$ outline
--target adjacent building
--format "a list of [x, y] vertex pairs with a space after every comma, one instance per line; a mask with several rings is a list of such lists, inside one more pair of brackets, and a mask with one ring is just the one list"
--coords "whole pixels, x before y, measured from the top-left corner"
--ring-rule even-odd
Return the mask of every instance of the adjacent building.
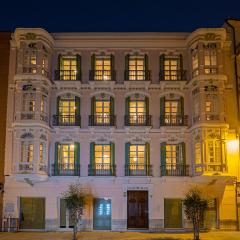
[[203, 226], [207, 228], [236, 229], [238, 225], [238, 216], [236, 184], [239, 179], [239, 124], [232, 34], [224, 28], [198, 29], [191, 33], [49, 33], [43, 29], [33, 28], [19, 28], [12, 34], [10, 57], [5, 165], [4, 217], [19, 218], [20, 229], [66, 230], [72, 227], [72, 221], [62, 195], [70, 183], [79, 182], [92, 196], [84, 213], [81, 228], [85, 230], [102, 230], [125, 231], [133, 229], [146, 229], [150, 231], [161, 231], [165, 229], [185, 229], [191, 226], [184, 215], [182, 200], [190, 187], [197, 185], [202, 187], [208, 196], [209, 202]]

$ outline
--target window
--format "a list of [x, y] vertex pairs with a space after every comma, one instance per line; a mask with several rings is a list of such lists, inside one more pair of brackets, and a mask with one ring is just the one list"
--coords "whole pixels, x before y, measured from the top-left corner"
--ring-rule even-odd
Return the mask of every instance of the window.
[[112, 62], [111, 56], [95, 56], [95, 65], [94, 67], [95, 71], [94, 76], [94, 80], [113, 80], [112, 77], [111, 70], [113, 70], [112, 67]]
[[220, 164], [222, 161], [221, 146], [221, 142], [219, 141], [209, 141], [208, 143], [208, 147], [207, 162], [211, 164], [212, 163], [216, 163]]
[[109, 118], [110, 112], [110, 100], [96, 100], [96, 124], [109, 124], [110, 122], [110, 116]]
[[72, 144], [60, 144], [58, 149], [59, 153], [58, 154], [59, 158], [58, 159], [58, 163], [61, 167], [63, 169], [74, 169], [74, 161], [75, 157], [74, 150], [74, 143], [70, 143]]
[[129, 65], [128, 80], [146, 80], [145, 73], [145, 57], [143, 56], [129, 56]]
[[48, 55], [46, 54], [43, 55], [42, 64], [42, 74], [47, 75], [48, 73]]
[[45, 142], [41, 142], [39, 146], [39, 153], [40, 151], [39, 155], [40, 159], [40, 163], [42, 164], [46, 163], [46, 143]]
[[202, 163], [201, 156], [201, 144], [199, 143], [195, 143], [195, 164], [197, 165]]
[[33, 141], [29, 140], [26, 140], [21, 142], [21, 157], [19, 166], [19, 170], [33, 170]]
[[177, 115], [179, 110], [179, 102], [177, 101], [165, 101], [165, 123], [176, 123], [177, 119]]
[[169, 165], [176, 165], [178, 160], [177, 157], [177, 145], [166, 145], [166, 164]]
[[95, 164], [103, 165], [104, 166], [105, 164], [108, 169], [111, 161], [110, 154], [110, 144], [108, 145], [103, 144], [105, 145], [103, 145], [95, 144]]
[[60, 62], [60, 80], [77, 80], [77, 70], [78, 72], [77, 65], [77, 57], [75, 56], [62, 56]]
[[205, 73], [208, 74], [216, 74], [217, 72], [217, 49], [216, 44], [212, 43], [204, 46], [204, 57]]
[[24, 120], [31, 120], [35, 118], [35, 105], [36, 93], [33, 91], [25, 92], [24, 90], [22, 101], [22, 108], [21, 119]]
[[130, 169], [133, 170], [136, 168], [137, 165], [138, 169], [144, 169], [145, 167], [145, 145], [130, 145]]
[[193, 77], [197, 76], [199, 73], [199, 69], [198, 71], [199, 66], [198, 53], [198, 48], [194, 49], [193, 49], [191, 53], [192, 53], [192, 71], [193, 71], [192, 73]]
[[47, 113], [47, 96], [43, 95], [42, 94], [41, 103], [41, 112], [43, 113]]
[[176, 57], [176, 58], [165, 57], [164, 64], [164, 73], [165, 79], [163, 80], [179, 80], [178, 77], [179, 71], [177, 71], [181, 68], [179, 66], [180, 62], [179, 58]]
[[139, 122], [144, 122], [144, 120], [146, 113], [146, 105], [145, 101], [141, 100], [132, 100], [131, 102], [130, 100], [129, 107], [130, 123], [133, 124], [135, 124]]
[[206, 101], [205, 104], [205, 109], [206, 113], [212, 112], [213, 110], [213, 105], [211, 101]]
[[23, 72], [26, 73], [36, 73], [37, 69], [36, 67], [37, 65], [37, 51], [36, 44], [34, 43], [30, 44], [29, 44], [27, 48], [24, 52], [23, 63]]

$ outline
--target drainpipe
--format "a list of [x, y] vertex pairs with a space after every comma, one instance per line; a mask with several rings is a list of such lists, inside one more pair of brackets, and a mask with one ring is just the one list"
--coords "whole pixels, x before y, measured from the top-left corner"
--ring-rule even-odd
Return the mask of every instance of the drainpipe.
[[[236, 92], [237, 102], [237, 106], [238, 124], [240, 120], [240, 114], [239, 107], [240, 109], [239, 96], [239, 85], [238, 72], [237, 55], [236, 38], [235, 34], [235, 30], [234, 26], [230, 23], [229, 22], [230, 20], [239, 21], [240, 21], [240, 19], [238, 19], [230, 18], [225, 20], [226, 24], [232, 29], [233, 38], [234, 56], [234, 67], [236, 86]], [[237, 231], [239, 231], [239, 222], [238, 205], [238, 187], [240, 184], [240, 182], [238, 182], [239, 178], [238, 180], [239, 175], [238, 174], [235, 184], [235, 195], [236, 213], [237, 227]], [[240, 138], [239, 135], [239, 129], [238, 127], [237, 132], [238, 139]], [[240, 140], [239, 142], [239, 151], [240, 149]], [[239, 153], [240, 155], [240, 152]]]

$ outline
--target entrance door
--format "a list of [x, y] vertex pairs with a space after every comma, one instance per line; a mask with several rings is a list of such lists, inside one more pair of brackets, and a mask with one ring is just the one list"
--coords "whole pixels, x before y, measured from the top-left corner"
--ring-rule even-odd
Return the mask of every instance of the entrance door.
[[93, 223], [93, 228], [96, 230], [111, 230], [111, 199], [97, 198], [95, 198], [94, 200], [94, 204]]
[[164, 227], [167, 228], [182, 228], [182, 200], [180, 199], [164, 199]]
[[128, 200], [127, 209], [128, 216], [127, 221], [127, 227], [130, 228], [148, 228], [148, 192], [146, 191], [128, 191], [128, 197], [127, 202]]
[[212, 200], [208, 200], [208, 207], [204, 214], [204, 227], [208, 229], [216, 229], [217, 227], [217, 210], [216, 199], [210, 199]]
[[66, 205], [66, 201], [64, 199], [60, 199], [60, 228], [73, 228], [74, 226], [74, 219], [72, 217], [71, 212], [67, 209]]
[[21, 196], [20, 201], [20, 228], [23, 229], [44, 229], [45, 227], [45, 198], [22, 198]]

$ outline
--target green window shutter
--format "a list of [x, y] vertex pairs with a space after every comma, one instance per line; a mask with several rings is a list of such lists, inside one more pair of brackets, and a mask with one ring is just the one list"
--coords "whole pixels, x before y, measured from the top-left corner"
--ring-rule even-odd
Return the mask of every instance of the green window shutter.
[[77, 64], [77, 71], [76, 80], [81, 80], [81, 57], [78, 53], [76, 56]]
[[58, 70], [62, 70], [62, 63], [61, 65], [62, 61], [62, 56], [60, 53], [58, 56]]
[[130, 144], [131, 146], [130, 142], [126, 142], [128, 143], [125, 143], [125, 175], [128, 176], [129, 174], [130, 169], [128, 165], [130, 164]]
[[125, 115], [129, 115], [129, 108], [130, 100], [130, 96], [126, 98], [125, 101]]
[[186, 144], [183, 142], [180, 143], [182, 154], [181, 152], [182, 158], [181, 162], [182, 160], [182, 164], [184, 164], [185, 166], [186, 162]]
[[145, 99], [146, 113], [146, 115], [149, 115], [149, 99], [146, 95]]
[[76, 176], [79, 176], [80, 174], [80, 144], [79, 142], [75, 142], [74, 145], [74, 172]]
[[178, 114], [180, 115], [184, 115], [184, 98], [182, 97], [180, 97], [178, 107]]
[[165, 97], [161, 97], [160, 100], [160, 125], [163, 124], [164, 124], [165, 120]]
[[91, 59], [91, 70], [93, 70], [94, 72], [95, 68], [95, 64], [96, 54], [92, 54]]
[[110, 100], [110, 114], [113, 115], [114, 115], [115, 111], [114, 106], [114, 99], [111, 95]]
[[144, 56], [144, 70], [148, 70], [148, 56], [146, 53]]
[[54, 170], [54, 174], [56, 177], [59, 173], [58, 168], [59, 160], [59, 156], [60, 146], [59, 142], [55, 142], [55, 155]]
[[60, 115], [59, 117], [60, 112], [59, 111], [60, 107], [60, 103], [61, 97], [59, 96], [57, 97], [56, 108], [56, 113], [57, 117], [56, 120], [56, 124], [59, 125], [59, 123]]
[[161, 175], [164, 176], [166, 171], [166, 142], [162, 142], [160, 145], [160, 149], [161, 163]]
[[96, 143], [92, 142], [90, 144], [90, 165], [93, 166], [95, 162], [95, 144]]
[[76, 109], [75, 110], [75, 114], [79, 116], [80, 114], [80, 98], [77, 96], [75, 96], [75, 105]]
[[111, 142], [110, 144], [111, 156], [111, 163], [110, 161], [111, 165], [111, 174], [114, 175], [115, 175], [115, 167], [114, 169], [115, 161], [115, 143]]
[[129, 59], [130, 55], [128, 54], [126, 55], [125, 56], [125, 80], [129, 80]]
[[111, 54], [111, 70], [110, 68], [111, 72], [111, 80], [115, 80], [114, 68], [115, 66], [115, 58], [113, 54]]
[[149, 176], [150, 174], [150, 145], [151, 144], [147, 143], [145, 145], [146, 150], [145, 148], [145, 153], [146, 167], [146, 175]]
[[179, 63], [178, 70], [182, 70], [183, 68], [183, 57], [181, 53], [179, 56]]
[[160, 80], [164, 80], [164, 68], [165, 54], [161, 54], [163, 55], [160, 55], [159, 59], [160, 67]]
[[91, 115], [95, 115], [96, 113], [96, 98], [94, 95], [91, 99]]

